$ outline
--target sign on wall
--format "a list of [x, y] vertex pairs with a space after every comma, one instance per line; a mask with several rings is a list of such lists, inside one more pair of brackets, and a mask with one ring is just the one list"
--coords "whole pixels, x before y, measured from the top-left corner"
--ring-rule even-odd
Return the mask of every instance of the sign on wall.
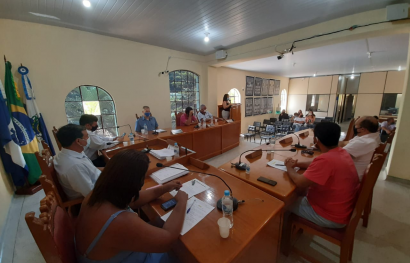
[[253, 107], [253, 115], [256, 116], [261, 114], [261, 99], [263, 98], [254, 98]]
[[247, 76], [246, 79], [246, 87], [245, 96], [253, 96], [254, 88], [254, 77]]
[[273, 96], [274, 94], [275, 85], [275, 81], [274, 79], [270, 79], [269, 82], [269, 87], [268, 94], [269, 96]]
[[274, 95], [279, 95], [280, 93], [280, 80], [275, 80], [274, 93]]
[[267, 102], [268, 98], [266, 97], [262, 97], [261, 100], [262, 98], [261, 103], [261, 115], [268, 113], [267, 111], [268, 111], [267, 103], [269, 102]]
[[270, 84], [268, 79], [263, 79], [262, 86], [262, 90], [261, 94], [262, 96], [266, 96], [268, 95], [269, 85]]
[[268, 112], [269, 110], [271, 114], [273, 111], [273, 97], [268, 97], [267, 100], [267, 106]]
[[261, 96], [262, 82], [262, 78], [257, 78], [256, 76], [254, 83], [254, 94], [252, 95], [257, 96]]
[[253, 114], [253, 98], [246, 98], [245, 101], [245, 117], [252, 116]]

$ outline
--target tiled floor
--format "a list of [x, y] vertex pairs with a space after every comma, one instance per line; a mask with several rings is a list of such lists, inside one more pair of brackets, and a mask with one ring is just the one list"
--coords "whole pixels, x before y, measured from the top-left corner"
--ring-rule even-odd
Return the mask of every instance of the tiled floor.
[[[363, 228], [360, 221], [355, 234], [355, 245], [353, 255], [353, 262], [361, 263], [370, 262], [386, 262], [391, 263], [410, 262], [410, 186], [385, 179], [384, 171], [380, 176], [374, 190], [373, 209], [371, 214], [368, 228]], [[24, 219], [26, 212], [35, 211], [38, 217], [39, 202], [44, 196], [45, 192], [41, 191], [32, 196], [16, 196], [13, 201], [8, 220], [2, 240], [6, 240], [3, 251], [0, 255], [0, 263], [24, 263], [28, 262], [35, 263], [45, 262], [37, 247]], [[319, 238], [302, 235], [297, 241], [295, 246], [313, 256], [321, 262], [339, 262], [339, 248], [332, 244]], [[260, 144], [241, 140], [240, 146], [212, 159], [206, 161], [216, 167], [234, 158], [244, 151], [255, 147]], [[308, 262], [296, 255], [292, 254], [288, 257], [280, 255], [279, 263]]]

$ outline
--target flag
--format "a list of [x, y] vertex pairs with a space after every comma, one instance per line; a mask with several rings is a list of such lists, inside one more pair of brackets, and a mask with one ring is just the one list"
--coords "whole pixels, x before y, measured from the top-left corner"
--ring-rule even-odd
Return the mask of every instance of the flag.
[[0, 80], [0, 147], [0, 155], [6, 172], [10, 174], [15, 185], [18, 186], [25, 186], [26, 178], [28, 174], [28, 166], [27, 166], [20, 147], [18, 144], [18, 140], [15, 134], [15, 130], [13, 122], [11, 120], [9, 111], [6, 104], [6, 96], [3, 85]]
[[29, 174], [28, 175], [28, 182], [33, 185], [38, 179], [42, 172], [36, 158], [35, 153], [39, 151], [36, 137], [34, 132], [31, 126], [30, 118], [28, 117], [20, 96], [15, 84], [11, 70], [12, 66], [8, 60], [5, 66], [6, 67], [5, 78], [5, 84], [4, 82], [6, 97], [7, 95], [7, 106], [14, 124], [14, 134], [17, 138], [26, 163], [28, 167]]
[[34, 131], [39, 141], [44, 140], [48, 144], [53, 155], [55, 155], [55, 152], [42, 115], [39, 110], [35, 99], [34, 90], [31, 84], [30, 80], [28, 76], [29, 71], [25, 66], [20, 66], [17, 71], [21, 74], [23, 87], [26, 97], [26, 106], [28, 115], [31, 120], [31, 124]]

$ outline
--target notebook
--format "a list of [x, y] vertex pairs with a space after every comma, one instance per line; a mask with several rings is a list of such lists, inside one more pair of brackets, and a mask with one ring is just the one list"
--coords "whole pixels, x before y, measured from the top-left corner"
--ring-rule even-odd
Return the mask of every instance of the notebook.
[[180, 177], [189, 173], [189, 171], [178, 170], [181, 169], [188, 170], [187, 168], [180, 164], [177, 163], [170, 166], [171, 167], [180, 168], [178, 169], [174, 169], [167, 167], [159, 170], [151, 174], [151, 178], [159, 184], [163, 184]]
[[174, 149], [173, 149], [170, 147], [159, 150], [151, 150], [149, 153], [158, 159], [161, 160], [165, 159], [167, 157], [174, 156]]
[[180, 129], [176, 129], [178, 130], [171, 130], [171, 133], [175, 135], [175, 134], [179, 134], [184, 132]]

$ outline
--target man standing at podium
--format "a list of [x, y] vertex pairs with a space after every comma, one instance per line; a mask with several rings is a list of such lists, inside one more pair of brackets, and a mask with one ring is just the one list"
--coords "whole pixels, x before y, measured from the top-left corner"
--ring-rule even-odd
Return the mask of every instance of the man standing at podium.
[[152, 131], [158, 129], [158, 124], [155, 118], [151, 114], [149, 106], [143, 106], [143, 112], [142, 110], [143, 116], [139, 118], [136, 122], [135, 131], [137, 132], [141, 132], [141, 129], [144, 129], [144, 127], [146, 124], [148, 131]]

